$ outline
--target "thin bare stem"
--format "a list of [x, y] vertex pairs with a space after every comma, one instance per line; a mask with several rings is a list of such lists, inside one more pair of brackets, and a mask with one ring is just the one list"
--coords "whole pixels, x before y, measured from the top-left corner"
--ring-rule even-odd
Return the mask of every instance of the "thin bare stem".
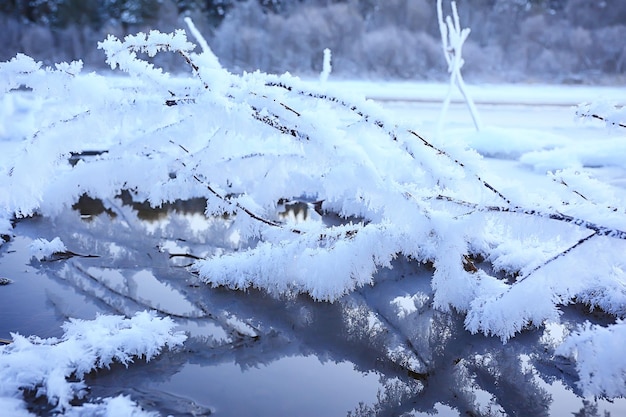
[[472, 208], [477, 211], [488, 212], [512, 213], [541, 218], [545, 218], [566, 223], [572, 224], [579, 227], [594, 231], [596, 235], [609, 237], [622, 240], [626, 240], [626, 231], [621, 230], [604, 226], [582, 219], [556, 212], [544, 212], [532, 209], [528, 209], [521, 207], [512, 207], [486, 206], [461, 200], [446, 196], [439, 195], [436, 199], [446, 201], [466, 207]]
[[518, 278], [516, 281], [519, 282], [526, 279], [534, 273], [543, 268], [554, 261], [564, 256], [573, 250], [597, 235], [597, 234], [594, 230], [592, 233], [585, 237], [579, 240], [573, 245], [555, 255], [541, 264], [537, 266], [523, 276]]
[[[239, 202], [231, 200], [215, 190], [207, 181], [203, 180], [194, 172], [192, 174], [192, 178], [199, 183], [206, 187], [209, 192], [219, 199], [243, 212], [253, 219], [272, 227], [284, 228], [282, 224], [271, 220], [266, 219], [256, 214]], [[170, 143], [177, 146], [187, 154], [191, 156], [192, 155], [189, 150], [182, 145], [170, 140]], [[290, 230], [294, 233], [299, 234], [303, 233], [300, 229], [291, 228]], [[182, 161], [178, 161], [185, 167], [188, 166]]]

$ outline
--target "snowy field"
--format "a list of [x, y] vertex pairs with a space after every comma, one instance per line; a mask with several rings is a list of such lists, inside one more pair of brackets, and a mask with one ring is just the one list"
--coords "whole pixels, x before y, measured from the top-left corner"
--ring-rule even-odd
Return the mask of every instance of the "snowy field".
[[[4, 241], [0, 249], [0, 336], [7, 345], [0, 348], [0, 408], [15, 416], [267, 415], [332, 416], [438, 415], [535, 416], [626, 414], [626, 359], [622, 356], [626, 335], [626, 219], [626, 145], [624, 128], [575, 115], [577, 103], [593, 101], [596, 111], [618, 125], [625, 119], [620, 111], [626, 89], [540, 86], [488, 86], [472, 88], [484, 129], [477, 133], [463, 103], [455, 99], [440, 124], [440, 104], [446, 85], [316, 81], [252, 74], [241, 77], [226, 73], [204, 54], [196, 55], [180, 36], [154, 35], [156, 39], [108, 40], [109, 63], [137, 76], [130, 82], [94, 75], [77, 75], [81, 68], [71, 65], [45, 70], [25, 58], [0, 68], [0, 79], [6, 92], [27, 84], [33, 91], [12, 91], [1, 96], [0, 114], [0, 231]], [[198, 68], [195, 78], [170, 80], [127, 51], [144, 46], [149, 54], [165, 46], [182, 52]]]

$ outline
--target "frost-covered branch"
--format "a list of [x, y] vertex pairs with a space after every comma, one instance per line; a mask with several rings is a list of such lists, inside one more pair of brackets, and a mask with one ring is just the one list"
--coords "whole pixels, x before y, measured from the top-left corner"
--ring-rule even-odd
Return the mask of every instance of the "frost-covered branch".
[[581, 118], [590, 118], [603, 121], [609, 126], [614, 126], [624, 128], [626, 128], [626, 108], [613, 106], [607, 103], [597, 103], [595, 104], [583, 104], [579, 106], [576, 112], [576, 115]]
[[[0, 223], [3, 233], [10, 232], [10, 220], [34, 214], [53, 217], [70, 207], [84, 194], [107, 201], [127, 192], [136, 203], [146, 202], [154, 207], [180, 200], [200, 198], [206, 201], [206, 217], [222, 224], [229, 237], [229, 245], [194, 256], [189, 270], [209, 285], [240, 289], [257, 288], [281, 296], [305, 293], [317, 300], [335, 301], [356, 290], [376, 283], [377, 273], [401, 256], [412, 262], [432, 265], [433, 306], [442, 311], [456, 310], [466, 315], [466, 329], [508, 339], [525, 328], [558, 318], [560, 306], [581, 300], [617, 316], [617, 302], [626, 295], [619, 285], [622, 257], [618, 256], [626, 238], [623, 210], [609, 210], [622, 205], [581, 180], [573, 189], [561, 186], [549, 202], [528, 198], [522, 193], [500, 190], [483, 173], [474, 153], [438, 146], [409, 127], [395, 124], [374, 102], [327, 92], [329, 86], [307, 85], [288, 75], [278, 76], [256, 73], [238, 76], [223, 70], [197, 35], [204, 52], [195, 54], [183, 31], [164, 35], [153, 32], [120, 40], [110, 38], [100, 45], [111, 65], [133, 75], [129, 80], [81, 74], [64, 66], [47, 70], [27, 57], [18, 57], [0, 67], [0, 80], [7, 91], [26, 85], [48, 105], [38, 113], [32, 136], [15, 139], [17, 150], [10, 166], [0, 166]], [[172, 79], [136, 54], [152, 54], [164, 51], [177, 52], [188, 58], [194, 77]], [[315, 206], [318, 213], [303, 220], [280, 216], [284, 200]], [[587, 250], [604, 260], [597, 272], [582, 268], [580, 253]], [[458, 45], [467, 35], [454, 17], [443, 28], [442, 33], [459, 29], [450, 45]], [[460, 76], [460, 52], [458, 48], [447, 57]], [[563, 278], [553, 271], [564, 262], [576, 276]], [[518, 300], [531, 296], [539, 302], [532, 310]], [[598, 288], [612, 297], [599, 297]]]
[[626, 240], [626, 231], [597, 224], [580, 218], [556, 212], [544, 212], [533, 209], [529, 209], [521, 207], [483, 206], [465, 201], [460, 200], [446, 196], [439, 195], [435, 198], [450, 202], [479, 211], [522, 214], [527, 216], [538, 217], [557, 221], [575, 225], [593, 231], [595, 235], [609, 237], [622, 240]]

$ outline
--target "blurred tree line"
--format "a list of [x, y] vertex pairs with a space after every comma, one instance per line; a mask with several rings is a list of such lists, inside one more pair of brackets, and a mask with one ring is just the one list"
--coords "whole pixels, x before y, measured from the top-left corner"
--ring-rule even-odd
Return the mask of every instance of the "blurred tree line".
[[[313, 74], [321, 70], [323, 49], [327, 47], [333, 51], [333, 69], [335, 76], [356, 76], [416, 79], [444, 79], [446, 75], [435, 11], [436, 0], [3, 0], [0, 4], [0, 23], [5, 30], [0, 47], [0, 60], [10, 59], [17, 52], [23, 52], [47, 63], [81, 58], [88, 66], [103, 66], [103, 56], [94, 46], [110, 33], [119, 37], [129, 33], [154, 29], [166, 31], [185, 27], [182, 18], [189, 15], [205, 35], [223, 64], [233, 71], [251, 71], [259, 68], [265, 71]], [[472, 30], [464, 52], [466, 78], [487, 81], [614, 82], [626, 77], [626, 0], [457, 0], [462, 25]], [[158, 64], [175, 71], [178, 60], [173, 57], [158, 57]], [[444, 0], [445, 13], [449, 13], [449, 2]]]
[[[158, 16], [158, 12], [164, 0], [5, 0], [0, 6], [0, 12], [18, 19], [24, 23], [33, 23], [47, 25], [57, 28], [63, 28], [73, 25], [86, 25], [98, 28], [112, 21], [127, 25], [154, 23]], [[226, 11], [232, 4], [234, 0], [174, 0], [174, 4], [178, 13], [183, 13], [190, 10], [196, 10], [206, 13], [208, 17], [219, 21]]]

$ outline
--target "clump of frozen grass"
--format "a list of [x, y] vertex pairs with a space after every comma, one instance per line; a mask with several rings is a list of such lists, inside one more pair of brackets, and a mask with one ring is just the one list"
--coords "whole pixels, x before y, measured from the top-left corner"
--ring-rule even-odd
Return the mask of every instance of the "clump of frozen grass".
[[138, 357], [148, 361], [156, 356], [165, 348], [173, 348], [182, 344], [186, 338], [184, 334], [173, 331], [175, 324], [170, 318], [160, 318], [149, 312], [140, 312], [130, 318], [118, 316], [100, 316], [90, 321], [73, 319], [63, 325], [64, 335], [59, 339], [54, 338], [44, 339], [34, 336], [26, 337], [12, 333], [13, 343], [0, 347], [0, 403], [16, 413], [10, 415], [29, 415], [21, 399], [23, 390], [31, 391], [38, 397], [44, 397], [55, 410], [66, 416], [85, 415], [114, 415], [143, 416], [152, 414], [143, 412], [140, 408], [126, 397], [109, 398], [94, 404], [87, 404], [81, 407], [72, 407], [71, 401], [85, 397], [87, 385], [82, 380], [84, 375], [101, 368], [107, 368], [115, 362], [128, 366]]

